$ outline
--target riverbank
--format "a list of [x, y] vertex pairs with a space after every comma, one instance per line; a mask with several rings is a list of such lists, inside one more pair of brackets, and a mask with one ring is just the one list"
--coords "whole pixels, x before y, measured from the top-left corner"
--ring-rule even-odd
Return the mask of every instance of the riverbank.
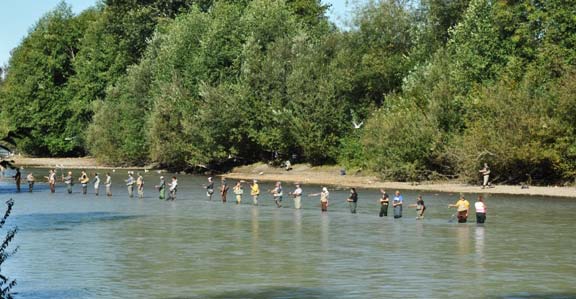
[[97, 162], [95, 158], [88, 157], [76, 158], [40, 158], [20, 156], [16, 155], [11, 158], [16, 166], [28, 168], [32, 167], [45, 168], [58, 168], [83, 169], [83, 168], [90, 169], [108, 169], [115, 168], [109, 166], [103, 165]]
[[336, 166], [311, 167], [303, 164], [294, 165], [292, 170], [288, 171], [281, 168], [276, 168], [260, 163], [239, 167], [222, 176], [232, 179], [242, 179], [246, 180], [255, 179], [266, 181], [299, 182], [303, 184], [311, 184], [326, 185], [340, 187], [356, 187], [361, 188], [384, 189], [391, 193], [396, 189], [409, 190], [417, 190], [433, 192], [462, 193], [508, 194], [513, 195], [543, 196], [566, 197], [576, 198], [576, 188], [551, 186], [547, 187], [535, 186], [531, 186], [527, 189], [523, 189], [517, 185], [497, 185], [492, 188], [482, 189], [481, 187], [452, 181], [434, 182], [422, 182], [417, 184], [404, 182], [394, 182], [382, 181], [374, 176], [368, 176], [360, 174], [352, 174], [340, 175], [340, 169]]

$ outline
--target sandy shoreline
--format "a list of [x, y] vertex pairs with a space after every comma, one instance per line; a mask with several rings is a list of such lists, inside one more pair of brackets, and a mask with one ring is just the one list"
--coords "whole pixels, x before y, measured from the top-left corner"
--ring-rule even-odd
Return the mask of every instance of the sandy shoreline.
[[[485, 189], [476, 186], [454, 182], [423, 182], [417, 185], [404, 182], [394, 182], [380, 181], [377, 177], [360, 175], [348, 174], [344, 176], [340, 175], [338, 166], [318, 167], [312, 167], [302, 164], [294, 165], [290, 172], [280, 168], [274, 168], [262, 163], [252, 165], [237, 167], [232, 172], [222, 175], [227, 178], [249, 180], [255, 178], [259, 180], [266, 181], [300, 182], [304, 184], [312, 184], [342, 187], [353, 187], [378, 189], [382, 188], [391, 191], [396, 189], [454, 193], [475, 193], [538, 196], [547, 196], [576, 198], [576, 187], [548, 187], [532, 186], [528, 189], [522, 189], [518, 186], [508, 185], [498, 185], [493, 188]], [[47, 168], [51, 167], [99, 169], [122, 169], [122, 167], [112, 167], [100, 164], [93, 158], [88, 157], [80, 158], [36, 158], [15, 156], [13, 160], [17, 166]], [[143, 167], [125, 167], [125, 169], [135, 169]]]

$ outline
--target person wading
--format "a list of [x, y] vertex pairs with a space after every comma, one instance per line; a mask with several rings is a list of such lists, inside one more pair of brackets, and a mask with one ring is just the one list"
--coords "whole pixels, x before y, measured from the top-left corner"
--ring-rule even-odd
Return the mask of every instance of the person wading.
[[144, 196], [144, 181], [143, 177], [140, 173], [136, 174], [138, 175], [136, 182], [137, 188], [138, 196], [141, 200]]
[[403, 217], [402, 216], [403, 202], [403, 196], [399, 193], [401, 192], [397, 190], [395, 193], [395, 197], [393, 199], [394, 219]]
[[206, 194], [209, 200], [212, 200], [212, 196], [214, 192], [214, 183], [212, 177], [208, 177], [208, 184], [203, 187], [206, 189]]
[[320, 196], [320, 200], [321, 212], [327, 212], [328, 205], [329, 201], [329, 192], [327, 188], [326, 187], [322, 187], [322, 191], [320, 193], [310, 194], [308, 195], [311, 196]]
[[29, 192], [33, 192], [33, 188], [35, 183], [35, 178], [32, 172], [30, 172], [27, 176], [27, 180], [29, 188]]
[[294, 208], [297, 209], [302, 209], [302, 203], [301, 205], [302, 199], [302, 195], [303, 191], [300, 184], [298, 183], [295, 184], [296, 189], [292, 192], [292, 196], [294, 197]]
[[410, 207], [415, 207], [417, 211], [417, 215], [416, 219], [420, 220], [424, 218], [424, 214], [426, 209], [424, 202], [421, 195], [418, 195], [417, 199], [416, 204], [411, 204]]
[[236, 199], [236, 203], [239, 204], [240, 204], [242, 200], [242, 196], [244, 192], [241, 181], [238, 181], [234, 187], [233, 186], [233, 191], [235, 195]]
[[475, 203], [476, 219], [477, 223], [481, 224], [485, 223], [486, 217], [486, 210], [487, 208], [485, 203], [484, 202], [483, 197], [482, 195], [478, 195], [477, 201]]
[[79, 180], [81, 184], [82, 188], [82, 192], [85, 196], [87, 194], [88, 182], [89, 184], [90, 180], [88, 176], [85, 171], [82, 171]]
[[356, 213], [358, 197], [358, 194], [355, 188], [350, 188], [350, 194], [347, 200], [350, 210], [351, 213], [354, 214]]
[[258, 199], [260, 192], [258, 182], [255, 178], [253, 181], [253, 184], [250, 185], [251, 191], [251, 195], [253, 198], [253, 205], [256, 206], [258, 205]]
[[160, 200], [164, 200], [166, 197], [166, 184], [165, 180], [163, 176], [160, 176], [160, 181], [159, 185], [156, 185], [157, 190], [158, 188], [159, 194], [159, 198]]
[[389, 197], [385, 190], [381, 189], [380, 190], [380, 191], [382, 195], [379, 201], [381, 206], [379, 215], [380, 217], [387, 216], [389, 204]]
[[128, 178], [125, 180], [128, 192], [129, 197], [132, 198], [133, 196], [134, 182], [135, 184], [134, 179], [131, 172], [128, 172]]
[[453, 208], [451, 207], [457, 208], [457, 214], [458, 222], [461, 223], [466, 223], [467, 221], [470, 204], [465, 198], [461, 195], [458, 201], [454, 204], [450, 204], [448, 208]]
[[99, 196], [99, 192], [100, 180], [99, 175], [100, 174], [96, 173], [94, 179], [93, 179], [95, 194], [97, 196]]
[[70, 171], [69, 170], [66, 177], [62, 176], [62, 181], [66, 184], [67, 188], [68, 195], [69, 194], [71, 194], [73, 190], [73, 181], [74, 181], [72, 172]]
[[281, 184], [281, 182], [276, 182], [275, 186], [271, 191], [274, 201], [278, 208], [282, 207], [283, 192]]
[[226, 203], [227, 199], [227, 193], [229, 189], [229, 187], [225, 178], [222, 178], [221, 182], [220, 193], [222, 203]]
[[113, 196], [112, 195], [111, 188], [112, 179], [110, 175], [110, 173], [106, 173], [105, 187], [106, 191], [106, 195], [109, 197]]

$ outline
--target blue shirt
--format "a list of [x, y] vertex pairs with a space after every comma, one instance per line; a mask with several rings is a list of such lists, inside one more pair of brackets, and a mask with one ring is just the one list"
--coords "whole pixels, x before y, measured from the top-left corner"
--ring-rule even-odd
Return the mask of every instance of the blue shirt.
[[397, 196], [395, 196], [393, 200], [396, 204], [400, 203], [400, 205], [403, 201], [403, 196], [401, 195]]

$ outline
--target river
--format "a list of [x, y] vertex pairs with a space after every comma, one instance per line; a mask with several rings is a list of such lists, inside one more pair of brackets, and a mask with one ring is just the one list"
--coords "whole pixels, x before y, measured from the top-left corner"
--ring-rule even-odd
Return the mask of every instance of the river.
[[[303, 197], [304, 210], [292, 210], [292, 200], [284, 195], [284, 208], [276, 208], [270, 195], [262, 195], [260, 207], [252, 207], [246, 194], [241, 205], [236, 205], [230, 191], [227, 204], [220, 203], [218, 195], [208, 202], [203, 187], [206, 177], [179, 175], [179, 189], [177, 201], [158, 201], [155, 187], [159, 174], [145, 173], [145, 199], [129, 199], [123, 184], [127, 171], [123, 170], [113, 174], [113, 197], [95, 196], [91, 187], [89, 195], [83, 196], [77, 183], [72, 195], [67, 194], [63, 185], [58, 186], [55, 194], [50, 194], [47, 184], [38, 183], [34, 192], [15, 193], [13, 182], [8, 178], [0, 179], [0, 200], [15, 199], [15, 205], [6, 227], [18, 226], [19, 231], [11, 247], [19, 246], [19, 251], [3, 265], [2, 273], [18, 281], [15, 298], [356, 298], [576, 298], [576, 202], [572, 199], [492, 195], [486, 198], [488, 214], [485, 226], [474, 223], [460, 224], [450, 221], [454, 211], [446, 206], [456, 201], [458, 195], [422, 192], [427, 208], [425, 220], [415, 220], [416, 211], [406, 205], [414, 202], [418, 192], [404, 191], [404, 218], [378, 217], [378, 191], [359, 189], [358, 214], [350, 214], [345, 201], [349, 190], [332, 190], [328, 214], [320, 213], [318, 197]], [[306, 194], [320, 192], [320, 186], [302, 186]], [[261, 190], [272, 189], [272, 183], [261, 183]], [[284, 184], [284, 193], [293, 190], [293, 184]], [[45, 175], [44, 170], [34, 170], [37, 177]], [[467, 197], [473, 206], [475, 195]]]

